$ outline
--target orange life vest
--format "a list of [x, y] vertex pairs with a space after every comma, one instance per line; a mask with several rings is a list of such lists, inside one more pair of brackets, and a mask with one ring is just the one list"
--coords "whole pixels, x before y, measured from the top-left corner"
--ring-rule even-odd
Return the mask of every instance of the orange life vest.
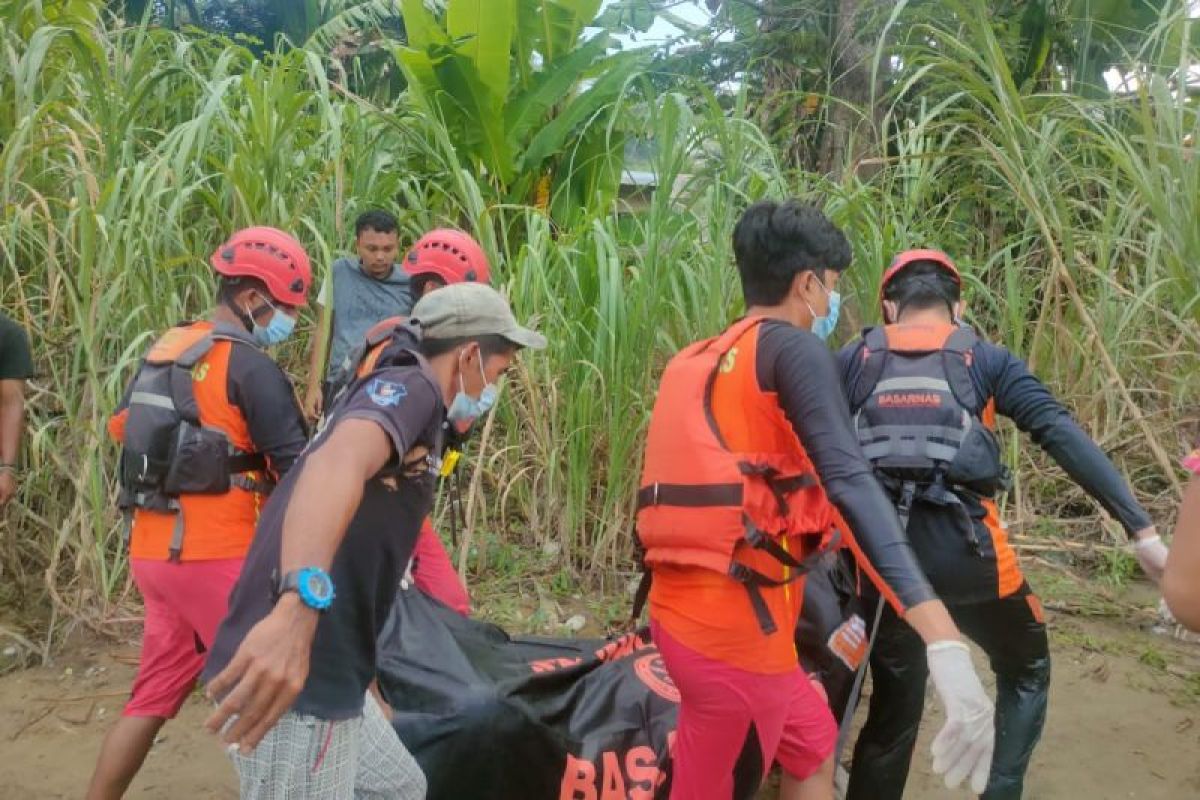
[[110, 420], [109, 433], [122, 444], [120, 506], [132, 515], [131, 557], [153, 559], [196, 560], [243, 557], [253, 535], [263, 496], [271, 489], [264, 456], [257, 452], [242, 412], [228, 399], [228, 365], [233, 342], [250, 340], [238, 333], [203, 322], [172, 327], [151, 347], [134, 382], [129, 406]]
[[[764, 633], [776, 630], [761, 596], [760, 586], [781, 586], [800, 578], [819, 554], [818, 545], [837, 517], [819, 482], [812, 463], [774, 395], [760, 390], [756, 368], [759, 318], [745, 318], [720, 335], [689, 346], [674, 357], [665, 370], [650, 421], [644, 467], [638, 498], [637, 529], [647, 568], [668, 564], [706, 568], [725, 574], [746, 585]], [[748, 548], [761, 550], [795, 572], [782, 580], [768, 577], [744, 563], [738, 556]], [[786, 549], [786, 541], [800, 536], [801, 551], [794, 554]]]

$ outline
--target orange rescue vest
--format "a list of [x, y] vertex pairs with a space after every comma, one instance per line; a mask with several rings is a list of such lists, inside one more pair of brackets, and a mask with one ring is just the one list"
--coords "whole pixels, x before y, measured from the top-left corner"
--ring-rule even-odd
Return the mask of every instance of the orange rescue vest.
[[[150, 349], [132, 383], [127, 408], [110, 421], [110, 432], [122, 443], [119, 506], [136, 517], [135, 531], [142, 534], [133, 544], [133, 557], [159, 557], [159, 544], [170, 560], [179, 561], [184, 557], [185, 517], [189, 526], [200, 521], [207, 537], [190, 557], [210, 558], [244, 554], [256, 522], [261, 496], [273, 488], [265, 473], [266, 456], [256, 451], [241, 411], [229, 401], [227, 393], [228, 362], [233, 341], [251, 342], [245, 335], [226, 327], [203, 322], [181, 325], [167, 331]], [[170, 529], [169, 542], [162, 538], [166, 528]]]
[[[822, 551], [817, 547], [837, 516], [819, 482], [812, 463], [773, 394], [760, 390], [756, 369], [759, 317], [738, 321], [719, 336], [692, 344], [674, 357], [665, 369], [650, 421], [644, 467], [638, 495], [637, 531], [647, 569], [665, 563], [715, 570], [745, 584], [764, 633], [775, 631], [759, 588], [784, 585], [800, 578]], [[771, 578], [741, 562], [738, 555], [747, 548], [760, 549], [796, 572], [781, 580]], [[800, 536], [800, 560], [786, 550], [786, 541]]]

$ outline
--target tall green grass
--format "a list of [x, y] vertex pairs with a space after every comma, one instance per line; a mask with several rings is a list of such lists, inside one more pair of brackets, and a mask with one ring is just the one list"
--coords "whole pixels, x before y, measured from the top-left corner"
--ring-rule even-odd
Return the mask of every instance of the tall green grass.
[[[400, 211], [405, 242], [437, 223], [462, 225], [476, 234], [499, 265], [498, 274], [521, 316], [533, 318], [552, 340], [549, 352], [524, 357], [497, 413], [473, 445], [464, 564], [486, 571], [498, 546], [551, 553], [565, 580], [618, 588], [632, 571], [629, 543], [643, 432], [660, 367], [682, 343], [718, 330], [741, 309], [728, 237], [740, 211], [757, 197], [799, 194], [821, 202], [852, 238], [855, 256], [845, 336], [874, 319], [877, 278], [895, 250], [913, 246], [943, 246], [966, 267], [972, 318], [989, 336], [1024, 354], [1129, 474], [1143, 499], [1162, 512], [1174, 502], [1171, 462], [1196, 414], [1200, 262], [1200, 164], [1180, 145], [1185, 132], [1197, 133], [1196, 111], [1159, 76], [1144, 80], [1135, 95], [1100, 101], [1064, 95], [1025, 95], [1013, 83], [980, 3], [962, 3], [965, 28], [911, 27], [895, 46], [908, 67], [891, 96], [879, 166], [868, 179], [786, 174], [739, 104], [727, 113], [702, 86], [654, 97], [637, 81], [618, 99], [623, 134], [651, 139], [660, 189], [635, 211], [618, 204], [563, 228], [539, 209], [500, 202], [486, 180], [466, 169], [445, 131], [401, 97], [384, 107], [354, 95], [311, 52], [279, 52], [260, 59], [229, 41], [111, 25], [92, 2], [0, 1], [0, 305], [32, 333], [39, 375], [31, 382], [27, 466], [19, 501], [0, 523], [0, 616], [50, 642], [70, 619], [100, 624], [124, 595], [126, 568], [112, 492], [115, 451], [104, 436], [104, 421], [154, 331], [205, 309], [212, 285], [205, 258], [229, 231], [250, 223], [276, 224], [300, 235], [321, 270], [349, 244], [349, 221], [362, 208], [379, 204]], [[1008, 516], [1095, 519], [1093, 506], [1010, 431], [1006, 440], [1020, 480]], [[1147, 45], [1150, 62], [1186, 68], [1196, 55], [1180, 32], [1193, 23], [1176, 13]], [[289, 369], [302, 369], [303, 335], [279, 354]]]

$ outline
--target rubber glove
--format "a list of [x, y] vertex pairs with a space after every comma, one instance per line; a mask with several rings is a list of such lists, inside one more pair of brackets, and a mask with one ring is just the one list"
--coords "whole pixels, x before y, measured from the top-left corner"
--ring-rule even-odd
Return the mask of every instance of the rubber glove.
[[1169, 551], [1158, 534], [1155, 533], [1135, 540], [1133, 546], [1135, 556], [1145, 574], [1157, 583], [1162, 579]]
[[960, 641], [944, 640], [927, 645], [927, 657], [929, 672], [945, 710], [946, 722], [932, 743], [933, 772], [944, 776], [946, 787], [954, 789], [969, 777], [972, 791], [979, 795], [986, 788], [993, 755], [995, 733], [993, 704], [985, 692], [972, 663], [968, 647]]

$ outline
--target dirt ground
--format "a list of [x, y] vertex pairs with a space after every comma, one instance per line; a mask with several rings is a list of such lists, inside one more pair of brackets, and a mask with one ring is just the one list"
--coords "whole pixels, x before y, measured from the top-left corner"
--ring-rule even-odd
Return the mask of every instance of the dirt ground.
[[[1148, 632], [1144, 613], [1137, 624], [1121, 619], [1051, 611], [1054, 676], [1046, 731], [1032, 763], [1025, 796], [1030, 800], [1059, 799], [1116, 800], [1120, 798], [1175, 800], [1200, 797], [1200, 647]], [[53, 666], [28, 669], [0, 677], [0, 799], [80, 798], [106, 729], [120, 710], [133, 674], [136, 646], [131, 642], [74, 644], [56, 659]], [[134, 798], [190, 798], [212, 800], [237, 797], [233, 770], [218, 744], [200, 728], [208, 709], [200, 696], [193, 696], [178, 719], [166, 727], [129, 795]], [[947, 792], [929, 772], [928, 744], [938, 718], [932, 698], [906, 798], [966, 798], [966, 792]]]

